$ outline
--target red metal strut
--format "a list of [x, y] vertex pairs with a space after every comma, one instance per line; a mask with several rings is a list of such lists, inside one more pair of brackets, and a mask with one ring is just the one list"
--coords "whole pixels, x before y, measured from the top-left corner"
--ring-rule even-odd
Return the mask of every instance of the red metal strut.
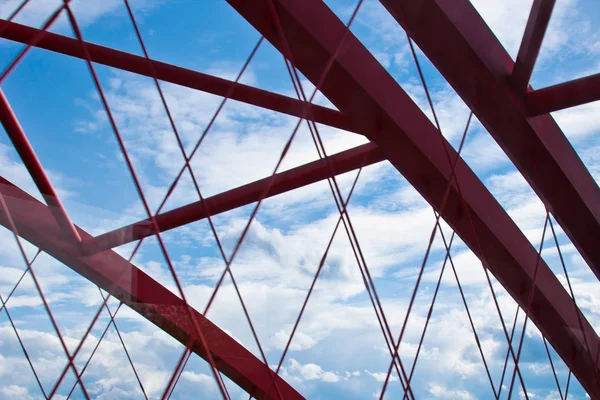
[[[476, 233], [472, 230], [456, 186], [452, 185], [445, 210], [439, 210], [451, 173], [451, 167], [447, 162], [446, 149], [453, 160], [456, 156], [454, 149], [445, 141], [446, 150], [440, 145], [439, 132], [418, 107], [361, 43], [352, 34], [348, 39], [321, 88], [324, 95], [363, 132], [369, 132], [368, 136], [388, 159], [443, 217], [477, 256], [488, 261], [487, 267], [522, 308], [527, 305], [537, 259], [537, 252], [504, 210], [462, 159], [457, 163], [456, 172]], [[577, 314], [573, 312], [572, 300], [556, 277], [544, 262], [540, 262], [530, 316], [590, 394], [600, 398], [600, 390], [594, 382], [594, 369], [598, 367], [584, 350], [583, 336], [574, 333], [580, 331]], [[316, 0], [278, 0], [275, 4], [297, 67], [314, 84], [345, 31], [345, 26], [323, 2]], [[268, 11], [267, 0], [249, 2], [238, 0], [227, 1], [276, 47], [281, 50], [281, 45], [271, 19], [263, 17]], [[587, 336], [594, 342], [593, 349], [598, 348], [598, 336], [582, 315]], [[439, 40], [436, 34], [432, 39]]]
[[[178, 297], [148, 275], [113, 251], [107, 251], [90, 256], [81, 256], [77, 246], [60, 237], [60, 228], [55, 221], [49, 208], [5, 179], [0, 176], [0, 190], [7, 204], [10, 213], [16, 225], [19, 235], [106, 291], [111, 292], [121, 301], [139, 313], [184, 345], [195, 343], [192, 348], [195, 353], [206, 359], [206, 354], [197, 341], [195, 329], [187, 315], [187, 305]], [[257, 399], [275, 399], [274, 394], [267, 395], [272, 387], [272, 379], [263, 363], [236, 341], [195, 310], [197, 322], [201, 325], [217, 368], [239, 386]], [[286, 399], [302, 399], [304, 398], [280, 377], [276, 375], [277, 385]], [[9, 227], [9, 222], [6, 214], [0, 209], [0, 224]], [[80, 228], [76, 227], [80, 236], [85, 239], [92, 237]]]

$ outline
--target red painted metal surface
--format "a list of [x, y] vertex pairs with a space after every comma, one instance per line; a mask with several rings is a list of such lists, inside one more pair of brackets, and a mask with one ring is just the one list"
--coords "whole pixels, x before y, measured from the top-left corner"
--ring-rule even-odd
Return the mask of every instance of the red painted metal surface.
[[4, 128], [41, 194], [48, 205], [51, 212], [57, 222], [63, 229], [63, 234], [76, 243], [81, 242], [81, 239], [67, 213], [61, 201], [22, 128], [2, 90], [0, 90], [0, 120]]
[[[206, 210], [210, 210], [210, 215], [216, 215], [258, 201], [271, 181], [268, 177], [211, 197], [204, 200], [205, 205], [199, 201], [159, 214], [155, 218], [161, 232], [165, 231], [206, 218], [207, 214]], [[273, 183], [265, 197], [266, 198], [289, 191], [326, 179], [330, 176], [329, 168], [325, 160], [319, 160], [276, 174]], [[150, 220], [146, 219], [129, 225], [84, 241], [83, 249], [87, 254], [102, 251], [141, 239], [155, 234]], [[328, 159], [336, 175], [341, 174], [382, 161], [384, 157], [374, 144], [366, 144], [328, 157]]]
[[508, 78], [512, 72], [514, 64], [500, 43], [468, 0], [380, 0], [409, 33], [422, 50], [468, 105], [509, 157], [560, 224], [596, 275], [600, 278], [600, 251], [596, 238], [600, 236], [600, 189], [559, 127], [549, 114], [527, 119], [524, 100], [513, 92]]
[[[156, 325], [184, 345], [192, 348], [195, 353], [206, 359], [206, 353], [198, 340], [194, 327], [187, 314], [187, 305], [178, 297], [131, 263], [112, 251], [107, 251], [91, 256], [82, 256], [77, 246], [71, 242], [61, 238], [61, 229], [56, 223], [49, 208], [15, 186], [0, 176], [0, 189], [20, 236], [27, 240], [95, 284], [113, 295]], [[201, 326], [218, 369], [246, 391], [258, 399], [267, 399], [276, 398], [274, 393], [268, 395], [272, 389], [272, 381], [267, 367], [240, 344], [198, 312], [194, 310], [195, 317]], [[285, 399], [304, 399], [281, 378], [277, 377], [277, 383]], [[5, 212], [0, 209], [0, 224], [10, 229], [9, 221]], [[78, 233], [85, 239], [89, 239], [90, 235], [77, 226]]]
[[[43, 25], [49, 28], [64, 8], [78, 39], [74, 39], [0, 19], [0, 37], [86, 60], [102, 100], [106, 100], [92, 63], [97, 63], [153, 78], [180, 147], [195, 184], [200, 201], [157, 215], [152, 215], [107, 102], [103, 102], [149, 218], [93, 238], [71, 222], [8, 103], [0, 91], [0, 119], [49, 207], [42, 204], [0, 176], [0, 223], [115, 296], [186, 346], [162, 396], [169, 398], [192, 351], [209, 361], [224, 399], [229, 397], [218, 369], [255, 398], [303, 398], [278, 374], [339, 226], [344, 227], [392, 359], [380, 398], [393, 371], [397, 373], [406, 399], [415, 398], [410, 383], [419, 352], [408, 375], [397, 353], [419, 284], [441, 215], [482, 261], [490, 289], [489, 269], [541, 331], [558, 390], [562, 394], [546, 338], [593, 399], [600, 399], [599, 363], [592, 355], [600, 352], [600, 339], [577, 306], [561, 253], [561, 260], [571, 297], [541, 257], [544, 239], [537, 251], [459, 155], [468, 129], [468, 121], [458, 154], [441, 135], [436, 115], [413, 45], [409, 42], [435, 121], [435, 127], [346, 26], [319, 0], [231, 0], [227, 1], [289, 60], [288, 69], [297, 95], [296, 99], [150, 59], [128, 1], [124, 1], [144, 53], [144, 57], [85, 42], [67, 0]], [[600, 277], [600, 252], [594, 243], [600, 235], [600, 190], [554, 121], [547, 112], [600, 99], [600, 75], [525, 93], [555, 1], [534, 1], [517, 60], [513, 62], [468, 0], [380, 0], [461, 96], [503, 148], [548, 207], [544, 234], [549, 223], [556, 245], [560, 249], [548, 211], [552, 212], [596, 274]], [[339, 219], [304, 302], [275, 373], [270, 370], [230, 266], [264, 198], [274, 196], [327, 178], [339, 212]], [[363, 166], [388, 159], [435, 209], [436, 221], [397, 343], [393, 337], [346, 208]], [[325, 154], [316, 122], [365, 135], [372, 142], [284, 172], [276, 172], [300, 125], [295, 128], [272, 176], [205, 199], [188, 164], [227, 98], [306, 119], [320, 157]], [[203, 315], [190, 308], [160, 233], [207, 218], [226, 266]], [[191, 155], [181, 146], [177, 129], [161, 90], [160, 80], [225, 97]], [[226, 274], [234, 286], [261, 354], [262, 362], [204, 317]], [[136, 252], [144, 238], [156, 235], [179, 292], [179, 297], [109, 249], [138, 240]], [[210, 217], [255, 202], [257, 204], [230, 258], [226, 256]], [[448, 245], [442, 231], [442, 238], [495, 398], [500, 396], [510, 354], [518, 365], [525, 334], [525, 321], [516, 354], [509, 344], [500, 385], [496, 390], [450, 253], [454, 232]], [[304, 74], [340, 111], [310, 104], [295, 68]], [[334, 176], [360, 168], [348, 197], [344, 201]], [[527, 391], [518, 367], [513, 370], [508, 398], [518, 378], [527, 399]], [[27, 53], [25, 48], [2, 75], [1, 82]], [[263, 40], [259, 40], [239, 75], [239, 79]], [[435, 294], [421, 338], [422, 343], [435, 300]], [[506, 336], [512, 344], [518, 315], [510, 337], [502, 320]], [[71, 368], [81, 380], [78, 369], [70, 362], [62, 376]], [[30, 274], [36, 280], [31, 264], [23, 253]], [[351, 24], [362, 4], [360, 0], [352, 15]], [[63, 378], [58, 379], [50, 396], [55, 393]], [[110, 321], [118, 332], [113, 313]], [[101, 307], [88, 330], [96, 323]], [[27, 0], [9, 18], [16, 16]], [[79, 384], [89, 399], [83, 381]]]
[[[300, 116], [304, 110], [305, 103], [299, 100], [257, 88], [177, 66], [153, 60], [152, 65], [158, 79], [175, 84], [221, 96], [224, 96], [233, 88], [229, 97], [234, 100], [294, 116]], [[0, 37], [25, 44], [31, 44], [36, 47], [83, 59], [85, 54], [77, 40], [69, 37], [49, 32], [44, 33], [40, 39], [35, 40], [42, 31], [35, 28], [0, 19]], [[150, 77], [154, 76], [152, 69], [148, 64], [148, 60], [143, 57], [87, 42], [87, 48], [92, 60], [96, 63]], [[308, 113], [316, 122], [357, 133], [342, 114], [335, 110], [317, 105], [310, 105]]]
[[534, 0], [522, 40], [517, 58], [515, 62], [511, 77], [514, 90], [518, 94], [525, 94], [527, 90], [531, 76], [546, 30], [548, 26], [555, 3], [555, 0]]
[[[528, 297], [536, 267], [537, 253], [507, 214], [463, 161], [458, 162], [456, 174], [476, 232], [472, 230], [455, 183], [449, 195], [446, 207], [439, 211], [451, 173], [451, 167], [447, 160], [446, 151], [454, 158], [456, 153], [446, 141], [440, 146], [439, 132], [386, 71], [354, 36], [350, 35], [320, 89], [344, 115], [375, 142], [387, 158], [443, 217], [479, 257], [487, 261], [486, 266], [523, 308], [528, 304]], [[579, 336], [578, 314], [573, 312], [572, 301], [562, 286], [544, 262], [540, 262], [530, 316], [591, 395], [600, 397], [600, 389], [593, 383], [595, 371], [598, 367], [584, 350], [583, 337]], [[318, 80], [325, 63], [344, 35], [345, 27], [325, 4], [316, 0], [281, 0], [274, 3], [298, 69], [313, 83]], [[281, 50], [281, 43], [271, 19], [263, 17], [268, 11], [267, 1], [246, 2], [239, 0], [229, 0], [230, 4], [275, 46]], [[593, 353], [598, 345], [598, 337], [582, 315], [586, 336], [592, 340]], [[409, 16], [421, 22], [425, 8], [416, 6], [412, 8], [419, 15]], [[459, 52], [450, 58], [456, 63], [457, 58], [470, 56]], [[476, 82], [472, 75], [464, 74], [462, 79]], [[434, 27], [422, 25], [423, 30], [433, 31]], [[439, 40], [438, 35], [429, 34], [432, 41]], [[453, 34], [449, 40], [457, 40]]]
[[589, 76], [547, 87], [532, 91], [527, 94], [526, 101], [526, 108], [529, 115], [533, 117], [539, 115], [600, 100], [600, 73]]

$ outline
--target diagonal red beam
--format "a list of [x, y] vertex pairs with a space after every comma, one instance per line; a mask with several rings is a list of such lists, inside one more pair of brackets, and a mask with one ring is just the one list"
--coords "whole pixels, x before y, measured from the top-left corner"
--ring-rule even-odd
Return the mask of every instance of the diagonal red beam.
[[574, 80], [543, 88], [529, 92], [526, 98], [526, 108], [529, 116], [536, 116], [596, 101], [600, 101], [600, 73], [588, 76]]
[[[153, 67], [158, 79], [167, 82], [221, 96], [226, 96], [232, 86], [234, 89], [229, 97], [235, 100], [286, 114], [300, 117], [304, 110], [305, 102], [293, 98], [213, 76], [196, 71], [154, 60], [149, 60], [143, 57], [102, 46], [85, 42], [93, 62], [153, 78]], [[25, 44], [31, 44], [36, 47], [82, 59], [86, 57], [78, 40], [65, 36], [49, 32], [45, 33], [39, 41], [34, 40], [41, 31], [35, 28], [0, 19], [0, 37]], [[317, 122], [330, 126], [357, 133], [340, 112], [323, 106], [311, 105], [309, 111]]]
[[[161, 232], [176, 228], [207, 217], [206, 210], [208, 209], [212, 216], [249, 204], [259, 200], [270, 183], [269, 177], [248, 184], [216, 195], [206, 199], [204, 205], [199, 201], [159, 214], [155, 218]], [[265, 198], [267, 198], [311, 184], [328, 178], [331, 172], [326, 160], [318, 160], [277, 174]], [[146, 219], [84, 241], [83, 246], [83, 251], [88, 254], [99, 252], [144, 238], [155, 234], [150, 220]], [[341, 174], [382, 161], [384, 157], [374, 144], [366, 144], [346, 151], [335, 154], [328, 158], [336, 175]]]
[[527, 90], [531, 76], [546, 30], [548, 26], [555, 3], [555, 0], [534, 0], [521, 43], [517, 58], [512, 73], [512, 84], [514, 89], [517, 94], [525, 94]]
[[508, 79], [513, 69], [514, 63], [492, 32], [468, 0], [380, 0], [388, 10], [407, 31], [435, 66], [463, 99], [502, 148], [560, 224], [596, 275], [600, 279], [600, 250], [596, 238], [600, 237], [600, 189], [572, 146], [551, 116], [543, 115], [533, 118], [527, 118], [525, 99], [513, 91]]
[[2, 90], [0, 88], [0, 121], [19, 155], [37, 187], [46, 202], [56, 221], [62, 229], [62, 235], [77, 243], [82, 241], [60, 199], [27, 137]]
[[[6, 202], [11, 216], [15, 222], [19, 235], [95, 284], [107, 291], [156, 325], [184, 345], [191, 345], [194, 352], [204, 358], [208, 357], [196, 336], [196, 330], [190, 320], [186, 303], [148, 275], [113, 251], [108, 251], [87, 257], [81, 256], [77, 246], [61, 238], [60, 228], [56, 223], [49, 208], [0, 176], [0, 190]], [[264, 364], [240, 344], [202, 315], [194, 310], [196, 319], [201, 326], [217, 368], [256, 399], [271, 399], [270, 391], [273, 381]], [[281, 378], [276, 375], [277, 383], [285, 399], [303, 399], [303, 397]], [[4, 211], [0, 209], [0, 224], [9, 227], [9, 221]], [[77, 227], [79, 234], [85, 239], [89, 239], [90, 235]]]
[[[376, 144], [386, 157], [443, 217], [477, 256], [486, 261], [486, 266], [522, 308], [529, 303], [529, 290], [533, 287], [534, 296], [530, 316], [591, 395], [600, 398], [600, 389], [594, 385], [594, 371], [598, 366], [587, 353], [577, 315], [584, 321], [584, 333], [593, 343], [594, 352], [598, 347], [598, 336], [580, 311], [573, 312], [572, 300], [554, 274], [542, 260], [538, 265], [537, 277], [534, 283], [534, 273], [538, 259], [537, 252], [501, 206], [461, 158], [456, 165], [456, 176], [461, 186], [464, 202], [453, 183], [444, 208], [440, 210], [452, 171], [445, 150], [453, 161], [457, 154], [418, 107], [361, 43], [350, 33], [320, 89], [328, 99]], [[345, 33], [346, 27], [321, 0], [273, 0], [297, 67], [314, 85]], [[227, 0], [230, 4], [276, 47], [281, 50], [281, 44], [271, 19], [265, 17], [269, 9], [268, 0]], [[438, 40], [437, 29], [428, 26], [432, 40]], [[456, 60], [465, 54], [452, 54], [452, 59]], [[467, 74], [464, 79], [475, 80]]]

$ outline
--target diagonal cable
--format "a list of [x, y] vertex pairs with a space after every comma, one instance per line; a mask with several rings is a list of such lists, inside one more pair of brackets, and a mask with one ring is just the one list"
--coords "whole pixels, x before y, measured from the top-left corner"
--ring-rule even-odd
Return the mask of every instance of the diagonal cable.
[[29, 365], [37, 383], [45, 399], [49, 399], [44, 389], [40, 379], [34, 367], [30, 356], [19, 334], [15, 324], [11, 316], [7, 307], [6, 308], [6, 303], [8, 299], [5, 301], [0, 294], [0, 300], [1, 306], [0, 311], [4, 309], [9, 321], [12, 328], [16, 336], [20, 346]]
[[32, 265], [35, 261], [40, 253], [41, 253], [41, 249], [38, 249], [38, 250], [32, 259], [31, 262], [23, 272], [5, 299], [0, 306], [0, 313], [4, 308], [5, 307], [4, 303], [8, 302], [22, 281], [29, 271], [31, 267], [30, 265]]
[[[175, 136], [182, 155], [186, 161], [186, 165], [194, 184], [197, 193], [205, 209], [210, 227], [219, 248], [222, 257], [226, 265], [228, 261], [207, 206], [201, 193], [199, 185], [186, 155], [185, 150], [176, 125], [158, 80], [155, 69], [151, 61], [128, 0], [124, 0], [127, 10], [145, 57], [151, 69], [153, 79]], [[264, 363], [270, 374], [273, 384], [277, 387], [273, 374], [268, 365], [269, 365], [255, 329], [253, 325], [246, 306], [232, 272], [229, 269], [229, 275], [241, 304], [251, 330], [258, 347]], [[262, 36], [251, 53], [251, 57], [253, 57], [263, 40]], [[179, 375], [183, 370], [183, 368], [179, 369], [180, 365], [178, 364], [174, 371], [180, 370]], [[278, 387], [277, 390], [280, 398], [282, 397]], [[179, 381], [175, 379], [173, 382]]]
[[[65, 10], [74, 32], [82, 47], [88, 67], [95, 85], [108, 117], [110, 123], [119, 145], [145, 210], [152, 222], [154, 228], [157, 232], [157, 238], [161, 249], [164, 255], [181, 297], [184, 302], [187, 313], [195, 329], [202, 346], [206, 350], [206, 354], [220, 389], [224, 398], [227, 398], [223, 389], [217, 378], [216, 368], [213, 358], [201, 329], [183, 292], [182, 287], [176, 274], [169, 256], [163, 241], [158, 231], [158, 227], [154, 218], [151, 213], [136, 174], [113, 116], [98, 77], [93, 66], [89, 52], [83, 38], [77, 22], [68, 4], [68, 0], [63, 0]], [[81, 345], [89, 333], [89, 329], [80, 344]], [[95, 318], [97, 319], [99, 312]]]
[[[80, 377], [83, 375], [100, 345], [100, 344], [108, 332], [111, 325], [111, 321], [109, 321], [106, 326], [102, 334], [93, 349], [85, 363], [84, 366], [80, 372]], [[77, 386], [78, 382], [77, 381], [73, 384], [72, 388], [66, 398], [69, 399], [73, 393]], [[118, 312], [123, 304], [121, 301], [114, 313], [115, 317]]]
[[[510, 384], [508, 394], [509, 400], [511, 397], [515, 381], [515, 376], [518, 370], [518, 364], [520, 357], [527, 326], [528, 319], [528, 314], [532, 305], [535, 292], [535, 284], [541, 259], [541, 255], [543, 248], [549, 218], [549, 211], [546, 210], [546, 214], [544, 222], [544, 226], [535, 267], [534, 272], [532, 285], [530, 291], [529, 290], [528, 302], [524, 310], [525, 314], [525, 317], [522, 330], [515, 361], [515, 365]], [[527, 393], [524, 389], [525, 397]]]
[[[549, 224], [551, 231], [558, 253], [561, 264], [567, 283], [571, 297], [573, 301], [574, 310], [577, 316], [580, 329], [582, 333], [587, 351], [590, 357], [590, 359], [594, 360], [590, 347], [588, 339], [586, 332], [583, 327], [583, 323], [581, 314], [578, 307], [575, 295], [570, 279], [566, 266], [564, 259], [557, 237], [552, 220], [552, 218], [549, 218]], [[597, 369], [594, 370], [597, 384], [598, 384], [600, 388], [600, 378], [598, 375]], [[570, 379], [571, 372], [569, 369], [569, 377], [567, 381], [567, 388], [565, 391], [565, 400], [567, 396], [568, 390], [568, 386]], [[598, 362], [598, 352], [595, 358], [595, 364], [599, 363]], [[599, 349], [600, 352], [600, 346]]]
[[[503, 363], [503, 368], [499, 385], [498, 393], [498, 397], [500, 397], [504, 384], [504, 380], [508, 365], [509, 358], [510, 354], [510, 349], [507, 347], [504, 364]], [[521, 309], [517, 303], [517, 308], [515, 314], [512, 328], [509, 340], [512, 343], [515, 334], [518, 321], [518, 316]]]
[[[73, 362], [74, 358], [70, 353], [56, 321], [42, 290], [38, 280], [25, 251], [18, 233], [18, 230], [11, 213], [7, 205], [2, 191], [0, 189], [0, 205], [7, 218], [9, 224], [16, 241], [21, 254], [26, 264], [34, 283], [34, 285], [40, 296], [45, 309], [50, 319], [52, 325], [68, 360], [68, 363], [63, 374], [63, 376], [70, 367], [78, 378], [77, 379], [81, 386], [85, 398], [89, 400], [89, 396], [85, 387], [78, 375], [77, 369]], [[51, 399], [57, 388], [58, 384], [49, 396]]]
[[[407, 32], [406, 34], [411, 51], [414, 60], [430, 107], [436, 124], [440, 133], [439, 138], [447, 159], [448, 163], [452, 168], [452, 173], [450, 183], [455, 174], [453, 163], [451, 159], [450, 154], [441, 132], [439, 123], [423, 73], [411, 40]], [[489, 273], [485, 267], [485, 263], [482, 259], [482, 264], [488, 285], [490, 288], [492, 295], [503, 329], [511, 354], [515, 357], [511, 344], [509, 340], [508, 333], [489, 275]], [[480, 240], [474, 227], [469, 208], [467, 207], [458, 179], [456, 179], [456, 185], [463, 207], [466, 211], [466, 216], [472, 232], [475, 236], [476, 242], [479, 248], [479, 253], [484, 256], [481, 250]], [[405, 325], [420, 282], [420, 278], [424, 267], [423, 263], [411, 301], [405, 321]], [[527, 392], [525, 389], [524, 383], [517, 364], [516, 371], [518, 372], [523, 390], [527, 399]], [[449, 191], [447, 189], [440, 210], [440, 214], [445, 205]], [[382, 398], [389, 379], [389, 372], [388, 374], [380, 398]], [[398, 348], [404, 332], [404, 325], [401, 331], [398, 343]], [[429, 247], [424, 258], [426, 259], [429, 253]], [[433, 240], [433, 234], [430, 240], [430, 247]]]
[[[68, 4], [71, 0], [64, 0], [65, 3], [57, 9], [55, 11], [44, 23], [41, 29], [35, 35], [25, 47], [13, 60], [5, 69], [0, 75], [0, 84], [4, 83], [5, 80], [9, 75], [16, 67], [30, 50], [33, 47], [41, 40], [51, 26], [58, 18], [65, 7], [65, 4]], [[13, 13], [12, 18], [13, 18], [22, 10], [22, 6]]]
[[[390, 341], [393, 337], [386, 318], [369, 271], [347, 210], [344, 205], [343, 197], [335, 176], [333, 168], [330, 161], [327, 157], [324, 145], [313, 117], [310, 115], [307, 119], [307, 124], [318, 154], [319, 158], [325, 161], [330, 171], [330, 176], [327, 180], [343, 224], [350, 243], [369, 297], [374, 309], [387, 346], [391, 353]], [[271, 16], [274, 21], [283, 46], [282, 53], [286, 67], [290, 76], [294, 89], [299, 100], [306, 102], [307, 100], [302, 83], [298, 74], [288, 40], [285, 35], [279, 18], [272, 1], [270, 1], [269, 5]], [[406, 373], [399, 357], [397, 357], [402, 373], [398, 370], [398, 365], [394, 363], [398, 373], [399, 379], [404, 389], [404, 382], [407, 378]], [[348, 29], [361, 6], [361, 2], [359, 2], [348, 25]], [[410, 392], [412, 396], [412, 390]]]
[[[432, 300], [423, 329], [415, 355], [415, 358], [409, 375], [408, 382], [411, 381], [414, 373], [420, 352], [428, 326], [430, 320], [432, 315], [433, 309], [441, 283], [447, 262], [450, 256], [450, 250], [456, 233], [453, 230], [448, 244], [446, 248], [444, 259], [432, 298]], [[466, 139], [473, 113], [471, 111], [466, 123], [456, 155], [460, 156]], [[441, 232], [441, 227], [439, 223], [438, 213], [434, 210], [434, 215], [437, 220], [434, 225], [434, 229], [439, 228]], [[404, 398], [405, 400], [407, 396], [405, 391]]]

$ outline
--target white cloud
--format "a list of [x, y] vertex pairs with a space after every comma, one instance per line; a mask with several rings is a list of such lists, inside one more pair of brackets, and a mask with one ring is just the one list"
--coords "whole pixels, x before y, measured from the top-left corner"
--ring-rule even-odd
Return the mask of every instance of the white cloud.
[[[79, 25], [83, 27], [91, 24], [104, 15], [108, 15], [117, 12], [125, 15], [124, 2], [117, 0], [108, 0], [100, 2], [78, 1], [72, 1], [71, 7]], [[14, 21], [19, 23], [39, 27], [62, 5], [62, 0], [38, 0], [29, 2], [28, 5], [23, 8]], [[146, 11], [156, 6], [162, 0], [132, 0], [130, 2], [134, 10], [138, 12], [142, 11]], [[0, 14], [3, 18], [7, 18], [22, 2], [22, 0], [8, 0], [0, 4]], [[63, 12], [63, 17], [57, 20], [53, 30], [57, 30], [62, 31], [68, 29], [69, 26]]]
[[208, 375], [200, 373], [196, 373], [192, 371], [185, 371], [181, 374], [181, 378], [185, 379], [191, 382], [205, 384], [214, 384], [214, 378]]
[[474, 399], [472, 394], [466, 390], [453, 390], [443, 386], [436, 384], [432, 383], [429, 387], [429, 393], [435, 397], [441, 399], [455, 399], [470, 400]]
[[[285, 344], [338, 215], [325, 182], [266, 201], [232, 268], [269, 361], [273, 362]], [[358, 385], [357, 393], [372, 393], [385, 376], [384, 370], [390, 360], [344, 231], [338, 235], [291, 346], [294, 355], [281, 370], [284, 378], [311, 394], [319, 391], [319, 385], [344, 381], [344, 386]], [[357, 192], [358, 198], [349, 211], [366, 259], [378, 289], [393, 333], [401, 326], [415, 275], [433, 225], [433, 213], [420, 197], [386, 162], [365, 170]], [[193, 163], [205, 196], [269, 175], [296, 119], [229, 101]], [[183, 162], [151, 81], [120, 73], [112, 78], [108, 97], [139, 171], [147, 195], [156, 203]], [[418, 372], [413, 383], [438, 398], [469, 399], [479, 397], [460, 386], [479, 381], [484, 368], [451, 274], [447, 270], [439, 300], [431, 320], [417, 366], [429, 373], [424, 380]], [[478, 126], [464, 154], [533, 242], [540, 239], [543, 218], [537, 201], [519, 174], [499, 169], [510, 164], [491, 137]], [[197, 225], [173, 233], [168, 244], [191, 303], [202, 311], [212, 290], [213, 279], [223, 271], [223, 262], [216, 255], [206, 225]], [[148, 392], [161, 394], [182, 347], [167, 336], [137, 327], [146, 321], [127, 307], [122, 309], [118, 322], [125, 325], [124, 338]], [[480, 262], [460, 242], [456, 248], [455, 259], [487, 360], [496, 367], [503, 361], [505, 343], [495, 308], [488, 295]], [[195, 142], [221, 98], [165, 84], [164, 89], [187, 149]], [[88, 375], [97, 393], [122, 397], [137, 390], [136, 381], [114, 360], [122, 349], [114, 335], [102, 344]], [[369, 46], [389, 69], [406, 70], [410, 60], [399, 25], [388, 16], [376, 15], [381, 5], [369, 1], [360, 17], [381, 29], [383, 47]], [[257, 351], [231, 284], [226, 281], [207, 316], [256, 355]], [[408, 365], [416, 352], [419, 335], [426, 318], [435, 271], [430, 272], [429, 265], [399, 352]], [[455, 140], [461, 132], [468, 112], [461, 100], [446, 86], [432, 90], [445, 135]], [[495, 17], [509, 47], [518, 45], [515, 27], [524, 17], [510, 14], [514, 8], [478, 3], [501, 16]], [[246, 210], [238, 210], [215, 219], [221, 237], [230, 248], [245, 224]], [[149, 246], [134, 262], [172, 290], [170, 277], [159, 255]], [[282, 169], [316, 159], [313, 145], [304, 126]], [[321, 128], [329, 154], [365, 142], [360, 136], [328, 128]], [[90, 106], [91, 116], [77, 125], [82, 134], [106, 134], [98, 104], [88, 99], [81, 101]], [[594, 287], [581, 277], [574, 276], [584, 309], [593, 316], [599, 305]], [[85, 219], [85, 226], [97, 232], [124, 224], [122, 219], [95, 211]], [[46, 259], [39, 268], [47, 271], [49, 297], [72, 282]], [[207, 390], [214, 390], [214, 381], [207, 369], [185, 370], [180, 384], [197, 384]], [[0, 146], [0, 162], [26, 187], [35, 190], [27, 180], [28, 174]], [[17, 260], [5, 258], [0, 271], [2, 290], [18, 278]], [[170, 207], [197, 200], [190, 179], [179, 186]], [[414, 80], [406, 79], [404, 87], [424, 111], [429, 112], [422, 92]], [[581, 121], [590, 117], [589, 111], [565, 119], [582, 138], [590, 133]], [[35, 296], [24, 290], [8, 305], [18, 310], [35, 304]], [[498, 298], [504, 316], [514, 312], [514, 301], [503, 292]], [[84, 291], [72, 289], [68, 297], [55, 297], [56, 305], [83, 298]], [[231, 78], [235, 75], [229, 65], [220, 64], [211, 70], [214, 74]], [[32, 329], [23, 331], [28, 338], [42, 342], [51, 339]], [[244, 82], [260, 85], [261, 77], [251, 69]], [[75, 344], [80, 334], [79, 325], [68, 333], [68, 341]], [[142, 217], [138, 206], [128, 207], [129, 218]], [[339, 180], [346, 191], [353, 176], [349, 174]], [[13, 379], [0, 364], [0, 376], [8, 381]], [[443, 383], [430, 385], [430, 376], [443, 377]], [[442, 244], [436, 239], [433, 255], [439, 256]], [[106, 154], [105, 164], [119, 158], [114, 154]], [[182, 236], [189, 241], [190, 247], [180, 248]], [[95, 15], [106, 15], [111, 2]], [[53, 358], [46, 357], [43, 365], [52, 365]], [[343, 342], [343, 352], [332, 345]], [[19, 387], [30, 387], [26, 383], [14, 382]], [[528, 329], [528, 337], [538, 338]]]
[[327, 383], [335, 383], [340, 381], [341, 379], [337, 372], [329, 371], [324, 371], [319, 365], [312, 363], [302, 364], [293, 358], [290, 358], [290, 364], [289, 371], [298, 373], [303, 379], [308, 381], [315, 380], [320, 380]]
[[35, 398], [30, 394], [28, 388], [12, 384], [10, 384], [0, 389], [0, 392], [7, 398], [18, 398], [24, 400], [32, 400]]
[[[383, 383], [386, 380], [387, 374], [386, 372], [371, 372], [365, 369], [365, 373], [372, 377], [375, 381]], [[391, 382], [399, 380], [395, 377], [396, 376], [390, 375], [390, 376], [387, 382]]]
[[598, 132], [600, 124], [600, 101], [594, 102], [575, 107], [553, 112], [552, 115], [567, 137], [570, 140], [576, 143], [581, 142], [588, 137]]
[[[292, 342], [290, 345], [289, 350], [294, 351], [305, 350], [313, 347], [316, 343], [315, 339], [301, 332], [296, 331]], [[274, 347], [280, 349], [284, 349], [289, 339], [289, 333], [283, 330], [279, 330], [273, 335], [271, 340]]]

